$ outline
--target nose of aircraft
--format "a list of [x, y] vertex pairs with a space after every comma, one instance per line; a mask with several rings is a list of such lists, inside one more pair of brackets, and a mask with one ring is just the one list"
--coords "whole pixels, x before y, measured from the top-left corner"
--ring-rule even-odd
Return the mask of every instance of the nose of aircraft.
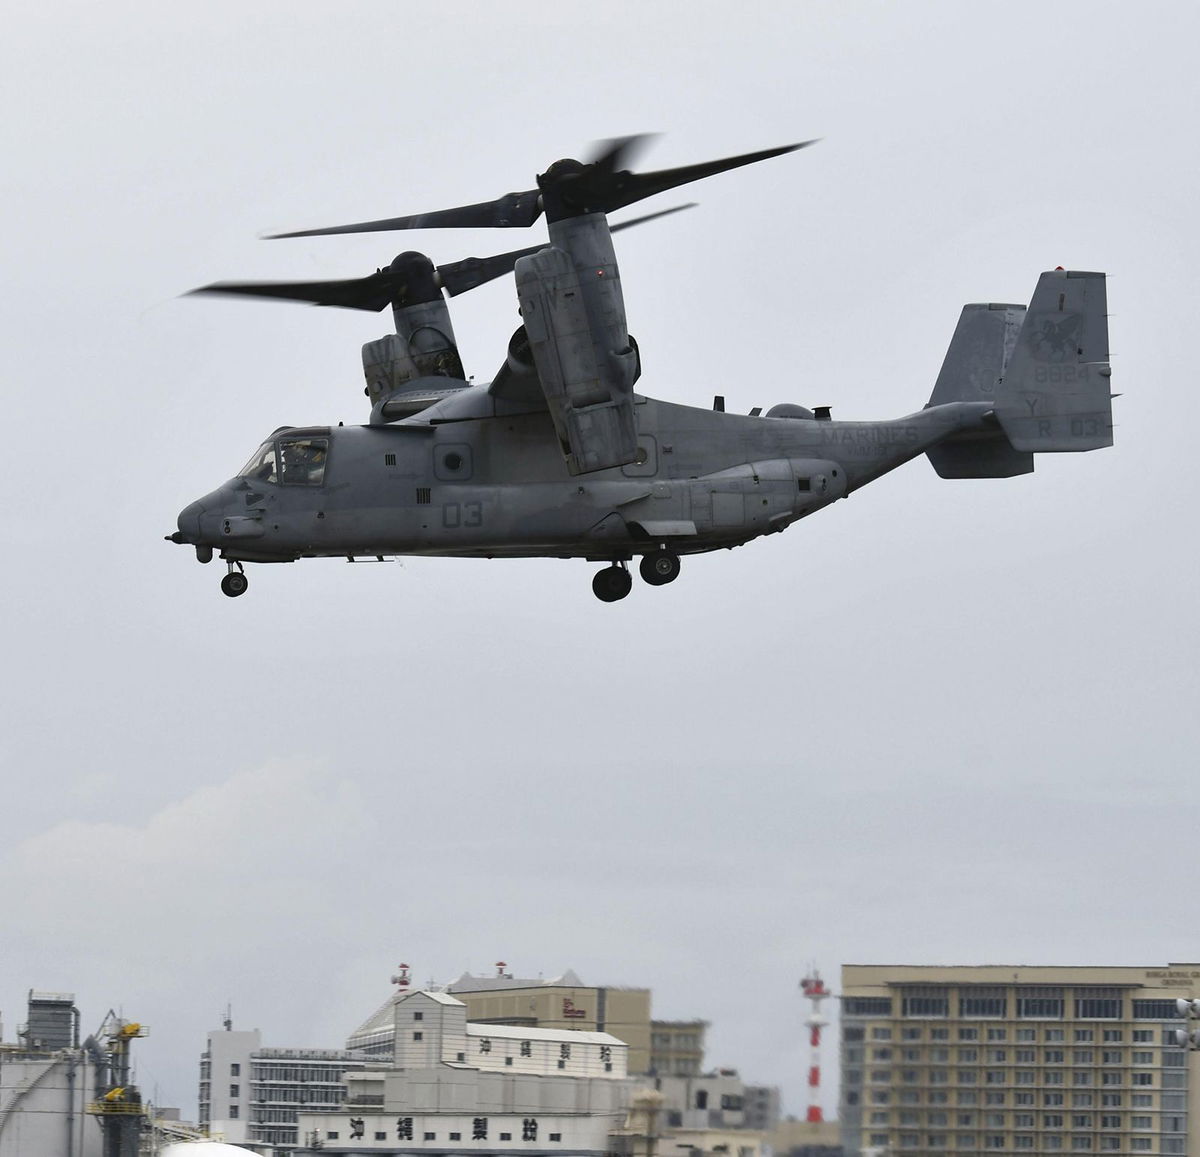
[[206, 508], [202, 501], [196, 501], [185, 507], [180, 513], [177, 520], [179, 541], [191, 543], [200, 543], [200, 516]]

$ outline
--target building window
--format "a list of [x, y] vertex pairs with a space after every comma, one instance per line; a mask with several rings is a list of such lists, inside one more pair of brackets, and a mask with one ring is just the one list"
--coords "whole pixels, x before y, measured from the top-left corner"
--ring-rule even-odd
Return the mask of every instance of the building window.
[[842, 1001], [843, 1016], [886, 1017], [891, 1015], [892, 1002], [890, 997], [844, 997]]
[[234, 1120], [239, 1119], [239, 1106], [235, 1105], [231, 1105], [229, 1108], [229, 1119]]
[[229, 1097], [235, 1099], [240, 1097], [240, 1085], [236, 1084], [231, 1084], [229, 1087]]
[[1002, 1018], [1006, 1016], [1007, 1004], [1004, 988], [993, 988], [981, 987], [961, 991], [959, 1002], [959, 1017], [964, 1018]]
[[423, 1011], [414, 1011], [413, 1016], [413, 1021], [423, 1021]]
[[330, 1140], [339, 1140], [339, 1131], [328, 1131], [326, 1134], [326, 1138]]
[[449, 1141], [461, 1141], [461, 1132], [449, 1132]]
[[699, 1110], [707, 1109], [708, 1101], [708, 1094], [707, 1090], [701, 1089], [696, 1091], [695, 1098], [695, 1108]]
[[914, 988], [905, 991], [902, 997], [902, 1015], [906, 1017], [934, 1017], [943, 1018], [948, 1015], [949, 1005], [947, 989], [938, 987]]
[[976, 1063], [978, 1060], [978, 1050], [974, 1048], [960, 1048], [958, 1051], [958, 1059], [959, 1063]]
[[[1139, 1072], [1131, 1074], [1131, 1083], [1134, 1085], [1140, 1085], [1144, 1086], [1153, 1084], [1153, 1074], [1149, 1072]], [[1110, 1074], [1106, 1073], [1103, 1077], [1107, 1078], [1111, 1076], [1119, 1079], [1111, 1082], [1106, 1079], [1105, 1083], [1120, 1083], [1119, 1078], [1120, 1074]]]
[[1111, 1042], [1118, 1043], [1123, 1042], [1123, 1030], [1119, 1029], [1104, 1029], [1102, 1038], [1104, 1042]]
[[1007, 1040], [1007, 1029], [1003, 1028], [987, 1028], [987, 1040], [995, 1042]]
[[387, 1136], [386, 1132], [378, 1132], [378, 1131], [374, 1133], [374, 1139], [377, 1141], [387, 1141]]
[[1055, 987], [1030, 987], [1018, 988], [1016, 1002], [1018, 1019], [1061, 1019], [1063, 1015], [1063, 989]]
[[1073, 1107], [1092, 1107], [1094, 1103], [1094, 1097], [1092, 1093], [1088, 1092], [1073, 1092], [1071, 1102]]
[[424, 1132], [423, 1137], [424, 1141], [436, 1141], [436, 1133], [432, 1132]]
[[240, 1063], [230, 1063], [230, 1076], [237, 1077], [235, 1076], [240, 1076]]
[[423, 1031], [414, 1031], [412, 1035], [413, 1042], [418, 1042], [423, 1040]]
[[977, 1041], [979, 1037], [978, 1029], [973, 1027], [963, 1027], [958, 1030], [958, 1037], [959, 1041]]
[[1157, 1000], [1133, 999], [1133, 1019], [1168, 1020], [1175, 1020], [1180, 1019], [1174, 1000]]
[[501, 1132], [499, 1135], [499, 1141], [511, 1141], [512, 1137], [511, 1133], [505, 1132]]
[[548, 1140], [551, 1142], [561, 1142], [562, 1137], [561, 1133], [548, 1133]]

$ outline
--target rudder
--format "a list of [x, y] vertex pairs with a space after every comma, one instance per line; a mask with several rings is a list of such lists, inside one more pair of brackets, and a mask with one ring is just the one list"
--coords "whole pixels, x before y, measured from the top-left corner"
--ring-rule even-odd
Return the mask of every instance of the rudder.
[[1007, 367], [995, 393], [996, 417], [1014, 450], [1026, 452], [1077, 452], [1113, 445], [1105, 275], [1101, 273], [1058, 270], [1041, 274]]

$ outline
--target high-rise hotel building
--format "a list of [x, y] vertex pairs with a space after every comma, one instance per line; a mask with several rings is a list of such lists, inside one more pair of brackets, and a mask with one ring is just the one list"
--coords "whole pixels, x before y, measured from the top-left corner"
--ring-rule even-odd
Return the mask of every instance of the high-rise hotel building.
[[1173, 1031], [1184, 1026], [1176, 1010], [1176, 997], [1200, 997], [1200, 963], [1159, 967], [1090, 967], [846, 965], [842, 968], [840, 1117], [845, 1151], [937, 1157], [1008, 1154], [1200, 1154], [1200, 1058], [1177, 1045]]

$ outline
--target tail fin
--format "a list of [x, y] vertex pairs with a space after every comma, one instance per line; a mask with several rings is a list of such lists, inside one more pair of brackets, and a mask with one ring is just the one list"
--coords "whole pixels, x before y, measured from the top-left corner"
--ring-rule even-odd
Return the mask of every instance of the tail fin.
[[1026, 452], [1080, 452], [1113, 445], [1105, 274], [1059, 270], [1041, 274], [1011, 357], [995, 395], [997, 419], [1014, 450]]
[[[1024, 305], [993, 304], [964, 305], [930, 400], [930, 405], [964, 401], [991, 401], [995, 399], [1016, 346], [1026, 312]], [[1008, 477], [1028, 473], [1034, 469], [1033, 454], [1016, 451], [1000, 429], [988, 433], [963, 434], [931, 447], [926, 454], [937, 473], [944, 478], [985, 478]]]

